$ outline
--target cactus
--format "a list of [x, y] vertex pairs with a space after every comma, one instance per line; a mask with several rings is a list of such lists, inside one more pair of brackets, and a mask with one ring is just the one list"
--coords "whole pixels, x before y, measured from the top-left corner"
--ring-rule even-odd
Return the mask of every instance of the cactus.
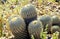
[[60, 2], [60, 0], [56, 0], [56, 2]]
[[8, 0], [1, 0], [1, 3], [3, 4]]
[[40, 35], [43, 28], [43, 26], [41, 22], [36, 20], [34, 21], [33, 21], [29, 24], [28, 28], [29, 34], [34, 36], [35, 39], [40, 39], [41, 38]]
[[[35, 8], [32, 4], [28, 4], [23, 7], [22, 8], [20, 12], [21, 18], [22, 16], [26, 24], [26, 28], [28, 35], [29, 33], [28, 32], [28, 24], [32, 21], [37, 19], [37, 13]], [[31, 37], [29, 35], [27, 36]]]
[[60, 27], [56, 25], [52, 26], [51, 30], [52, 28], [52, 33], [55, 33], [57, 30], [59, 33], [58, 39], [60, 38]]
[[53, 25], [59, 25], [60, 20], [59, 17], [55, 16], [52, 17], [53, 22], [52, 20]]
[[43, 30], [45, 31], [46, 26], [48, 23], [48, 29], [46, 30], [50, 31], [52, 25], [52, 21], [51, 17], [47, 15], [44, 15], [39, 18], [37, 19], [41, 21], [44, 26], [43, 28], [45, 28]]
[[24, 20], [19, 16], [15, 15], [10, 17], [9, 16], [8, 21], [9, 25], [12, 32], [15, 37], [14, 39], [26, 39], [27, 38], [26, 29], [25, 31], [26, 27]]
[[59, 26], [55, 25], [53, 27], [52, 25], [52, 29], [51, 27], [53, 33], [55, 33], [57, 30], [59, 33], [60, 29]]
[[28, 4], [26, 5], [21, 9], [21, 13], [20, 14], [24, 19], [26, 23], [27, 26], [31, 21], [32, 21], [36, 19], [37, 19], [37, 13], [35, 8], [32, 4]]

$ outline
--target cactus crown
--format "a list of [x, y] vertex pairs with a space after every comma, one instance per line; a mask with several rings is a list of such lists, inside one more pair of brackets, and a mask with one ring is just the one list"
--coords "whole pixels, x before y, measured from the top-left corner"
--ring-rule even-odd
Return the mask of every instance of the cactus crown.
[[52, 17], [53, 23], [54, 24], [59, 23], [59, 17], [55, 16]]
[[40, 20], [43, 24], [44, 25], [45, 25], [49, 23], [52, 23], [52, 21], [51, 17], [47, 15], [44, 15], [39, 18], [37, 19]]
[[37, 14], [35, 7], [31, 4], [29, 4], [25, 5], [21, 10], [21, 13], [20, 13], [23, 18], [31, 18], [38, 15]]

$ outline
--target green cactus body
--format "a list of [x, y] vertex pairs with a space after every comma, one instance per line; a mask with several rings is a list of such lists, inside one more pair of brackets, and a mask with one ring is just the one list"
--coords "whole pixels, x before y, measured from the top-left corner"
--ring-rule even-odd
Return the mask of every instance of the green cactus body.
[[55, 16], [52, 17], [53, 22], [52, 20], [53, 25], [59, 25], [60, 20], [59, 17]]
[[1, 3], [3, 4], [8, 0], [1, 0]]
[[32, 4], [28, 4], [26, 5], [23, 7], [22, 7], [20, 15], [23, 17], [27, 25], [32, 21], [36, 19], [37, 19], [37, 13], [35, 8]]
[[59, 26], [55, 25], [53, 27], [52, 25], [52, 29], [51, 27], [53, 33], [55, 33], [57, 30], [59, 33], [60, 29]]
[[12, 32], [15, 37], [15, 39], [26, 39], [27, 35], [26, 32], [25, 28], [26, 30], [26, 26], [24, 20], [19, 16], [18, 16], [14, 15], [16, 16], [11, 16], [8, 20], [9, 25]]
[[[28, 33], [28, 25], [32, 21], [37, 19], [37, 13], [35, 7], [32, 4], [27, 4], [27, 5], [25, 5], [24, 7], [23, 6], [20, 12], [21, 17], [23, 18], [26, 24], [26, 29], [28, 34], [30, 34]], [[29, 35], [28, 36], [29, 36]]]
[[45, 15], [41, 16], [39, 19], [38, 17], [39, 22], [40, 20], [44, 26], [44, 29], [42, 30], [45, 30], [47, 23], [48, 25], [48, 31], [50, 31], [52, 25], [52, 21], [51, 17], [47, 15]]
[[52, 26], [51, 30], [52, 28], [52, 33], [55, 33], [57, 30], [59, 33], [58, 39], [60, 38], [60, 27], [56, 25]]
[[28, 28], [29, 34], [34, 36], [35, 38], [36, 39], [40, 39], [40, 34], [42, 30], [43, 26], [41, 22], [36, 20], [34, 21], [33, 21], [29, 24]]

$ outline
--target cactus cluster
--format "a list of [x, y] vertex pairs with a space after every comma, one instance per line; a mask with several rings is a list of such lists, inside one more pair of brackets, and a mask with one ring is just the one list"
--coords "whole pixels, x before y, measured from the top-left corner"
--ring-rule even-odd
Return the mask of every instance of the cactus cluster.
[[15, 15], [10, 17], [9, 17], [8, 21], [10, 28], [12, 32], [15, 37], [15, 39], [26, 39], [27, 35], [26, 34], [26, 29], [25, 31], [26, 27], [25, 23], [22, 17]]
[[53, 33], [55, 33], [57, 30], [59, 33], [58, 39], [60, 39], [60, 18], [57, 16], [52, 16], [52, 21], [53, 19], [52, 24], [52, 28], [51, 26], [52, 32]]
[[24, 19], [27, 25], [32, 21], [36, 19], [37, 19], [37, 13], [35, 8], [32, 4], [28, 4], [26, 5], [21, 9], [21, 13], [20, 14]]
[[52, 25], [51, 29], [52, 31], [50, 32], [55, 33], [57, 30], [59, 32], [58, 39], [60, 39], [60, 18], [57, 16], [55, 15], [51, 17], [52, 19]]
[[25, 6], [21, 9], [21, 14], [20, 12], [21, 17], [17, 15], [12, 15], [12, 16], [8, 18], [8, 23], [12, 32], [15, 37], [14, 39], [30, 39], [30, 37], [28, 31], [28, 27], [27, 27], [30, 22], [37, 19], [37, 13], [35, 7], [31, 4], [29, 4]]
[[[58, 26], [52, 26], [53, 24], [58, 24], [60, 21], [59, 21], [60, 19], [57, 16], [53, 16], [53, 17], [50, 16], [49, 15], [44, 15], [42, 16], [37, 19], [37, 13], [35, 7], [32, 4], [27, 4], [27, 5], [25, 5], [24, 7], [22, 7], [21, 11], [20, 11], [20, 16], [15, 15], [10, 17], [10, 16], [8, 22], [9, 22], [9, 26], [10, 26], [10, 28], [14, 36], [16, 37], [14, 39], [29, 39], [31, 35], [33, 35], [35, 39], [40, 39], [40, 35], [42, 31], [42, 28], [45, 31], [46, 25], [48, 25], [48, 27], [47, 27], [48, 29], [47, 29], [47, 32], [51, 31], [51, 28], [52, 28], [52, 31], [54, 32], [55, 29], [55, 32], [58, 31], [60, 32], [59, 30], [60, 30]], [[20, 17], [20, 16], [22, 16]], [[55, 28], [56, 27], [56, 28]]]
[[40, 39], [40, 34], [43, 28], [43, 26], [41, 22], [36, 20], [35, 20], [31, 22], [28, 27], [29, 34], [34, 36], [35, 39]]
[[[24, 19], [26, 26], [27, 33], [29, 34], [28, 29], [28, 26], [31, 21], [32, 23], [32, 21], [37, 19], [37, 15], [36, 8], [35, 9], [34, 5], [30, 4], [28, 4], [23, 7], [22, 8], [20, 12], [21, 17]], [[31, 37], [29, 35], [27, 36]]]
[[[36, 39], [40, 39], [41, 36], [41, 39], [51, 39], [48, 37], [51, 37], [53, 39], [57, 39], [58, 35], [56, 33], [57, 30], [59, 33], [59, 39], [60, 39], [60, 28], [59, 30], [60, 26], [60, 1], [59, 3], [60, 0], [0, 0], [0, 17], [1, 15], [0, 20], [0, 39], [9, 39], [13, 37], [13, 35], [16, 36], [12, 39], [29, 39], [30, 35], [29, 37], [30, 34], [33, 38], [34, 39], [35, 38]], [[45, 21], [43, 23], [40, 19], [40, 21], [36, 20], [37, 16], [39, 16], [37, 17], [42, 16], [39, 18]], [[52, 31], [50, 31], [54, 33], [50, 34], [49, 32], [47, 32], [47, 29], [50, 29], [48, 31], [49, 31], [52, 27]], [[41, 23], [43, 27], [44, 31], [41, 30], [40, 26], [41, 26], [39, 22], [41, 22]], [[51, 21], [49, 16], [50, 16], [51, 16], [52, 20], [52, 23]], [[47, 17], [46, 19], [46, 14], [47, 15], [50, 15], [48, 16]], [[11, 16], [13, 14], [16, 16]], [[45, 15], [44, 17], [41, 15]], [[2, 13], [3, 16], [1, 16]], [[10, 32], [11, 30], [12, 32], [13, 33]], [[51, 23], [51, 25], [49, 24]], [[56, 1], [58, 2], [55, 2]], [[27, 6], [24, 6], [25, 5]], [[17, 16], [18, 15], [20, 16]], [[37, 21], [34, 21], [35, 20]]]

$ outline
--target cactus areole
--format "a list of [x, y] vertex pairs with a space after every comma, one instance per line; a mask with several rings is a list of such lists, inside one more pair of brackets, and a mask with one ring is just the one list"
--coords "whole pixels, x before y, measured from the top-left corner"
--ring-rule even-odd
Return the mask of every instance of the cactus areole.
[[12, 32], [15, 37], [15, 39], [27, 39], [28, 37], [26, 33], [26, 29], [25, 31], [26, 27], [24, 20], [19, 16], [11, 16], [8, 21], [9, 23], [10, 28]]
[[28, 4], [26, 5], [21, 9], [21, 13], [20, 14], [24, 19], [25, 21], [27, 26], [31, 21], [38, 19], [37, 18], [37, 13], [35, 8], [32, 4]]
[[29, 24], [28, 28], [29, 34], [34, 36], [35, 38], [36, 39], [40, 39], [40, 34], [42, 30], [43, 26], [41, 22], [36, 20], [34, 21], [33, 21]]

